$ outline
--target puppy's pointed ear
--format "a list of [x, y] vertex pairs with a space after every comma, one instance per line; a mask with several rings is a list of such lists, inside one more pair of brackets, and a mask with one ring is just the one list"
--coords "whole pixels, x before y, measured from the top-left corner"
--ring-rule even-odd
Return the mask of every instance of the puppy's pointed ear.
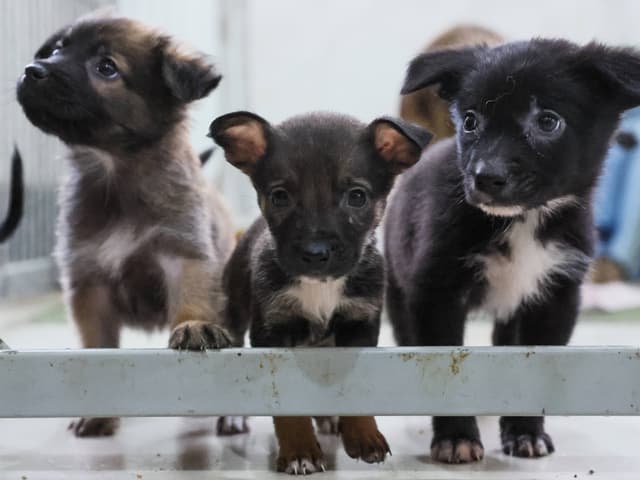
[[162, 50], [162, 76], [172, 95], [180, 101], [186, 103], [205, 97], [219, 84], [222, 76], [217, 73], [213, 65], [202, 55], [183, 52], [168, 39], [164, 39], [161, 46]]
[[368, 127], [371, 134], [374, 147], [377, 152], [389, 165], [392, 172], [398, 174], [415, 164], [419, 159], [422, 151], [429, 143], [432, 137], [431, 133], [419, 126], [396, 118], [388, 117], [382, 117], [373, 121]]
[[224, 149], [227, 161], [251, 177], [258, 162], [267, 152], [270, 127], [269, 123], [261, 117], [252, 113], [244, 111], [238, 111], [218, 117], [211, 124], [209, 130], [209, 136]]
[[579, 50], [575, 67], [580, 75], [603, 95], [613, 101], [622, 111], [640, 105], [640, 51], [630, 48], [611, 48], [593, 41]]
[[462, 77], [476, 64], [476, 52], [481, 49], [487, 49], [486, 45], [472, 48], [441, 50], [422, 54], [413, 59], [409, 65], [401, 93], [407, 94], [432, 85], [439, 84], [438, 95], [449, 102], [455, 97], [459, 89]]

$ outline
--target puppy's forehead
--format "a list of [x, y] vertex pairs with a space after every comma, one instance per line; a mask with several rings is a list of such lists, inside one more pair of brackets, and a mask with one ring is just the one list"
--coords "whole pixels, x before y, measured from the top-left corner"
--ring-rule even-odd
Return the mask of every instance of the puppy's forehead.
[[134, 20], [122, 18], [108, 18], [102, 19], [82, 20], [71, 26], [64, 35], [62, 42], [72, 45], [82, 45], [92, 50], [104, 49], [110, 53], [117, 53], [128, 56], [134, 56], [142, 58], [150, 52], [148, 51], [156, 46], [161, 36], [157, 31], [152, 28]]
[[546, 108], [550, 106], [544, 104], [568, 101], [574, 95], [580, 92], [581, 87], [567, 72], [576, 48], [573, 44], [559, 40], [534, 40], [529, 42], [519, 42], [507, 44], [480, 52], [475, 66], [464, 79], [459, 99], [459, 107], [464, 108], [472, 108], [489, 115], [498, 114], [502, 111], [525, 111], [531, 108], [533, 97]]
[[280, 147], [276, 154], [276, 160], [283, 170], [287, 171], [300, 182], [330, 182], [337, 179], [346, 173], [353, 152], [361, 142], [364, 125], [354, 118], [335, 114], [323, 114], [319, 113], [300, 117], [295, 117], [279, 125], [278, 130], [280, 134]]

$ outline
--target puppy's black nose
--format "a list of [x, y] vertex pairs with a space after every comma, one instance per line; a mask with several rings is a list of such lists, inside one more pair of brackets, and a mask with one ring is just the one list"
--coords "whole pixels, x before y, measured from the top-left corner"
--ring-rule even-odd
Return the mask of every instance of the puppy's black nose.
[[331, 253], [331, 247], [329, 243], [325, 241], [312, 241], [303, 245], [302, 250], [302, 258], [303, 262], [313, 265], [319, 265], [325, 263], [329, 260]]
[[497, 195], [502, 192], [507, 184], [507, 172], [501, 169], [496, 168], [492, 168], [484, 164], [480, 164], [475, 170], [474, 175], [474, 181], [476, 190], [492, 196]]
[[41, 80], [45, 78], [50, 74], [46, 67], [38, 63], [33, 63], [25, 66], [25, 75], [35, 80]]

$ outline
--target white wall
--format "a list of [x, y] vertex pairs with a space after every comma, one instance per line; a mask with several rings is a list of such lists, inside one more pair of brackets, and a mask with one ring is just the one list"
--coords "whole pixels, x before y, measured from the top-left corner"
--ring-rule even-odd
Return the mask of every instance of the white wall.
[[249, 4], [249, 102], [255, 111], [277, 122], [293, 114], [311, 110], [326, 109], [350, 113], [366, 121], [378, 115], [396, 112], [398, 93], [408, 61], [429, 40], [440, 32], [459, 22], [475, 22], [494, 29], [511, 39], [523, 39], [535, 36], [561, 36], [580, 42], [596, 39], [613, 43], [640, 44], [640, 3], [636, 0], [545, 0], [526, 1], [510, 0], [456, 0], [440, 1], [414, 0], [251, 0]]
[[[194, 109], [192, 139], [197, 148], [205, 148], [211, 144], [204, 136], [210, 121], [219, 114], [240, 109], [249, 109], [276, 123], [294, 114], [315, 110], [332, 110], [350, 114], [368, 122], [378, 115], [396, 113], [399, 90], [407, 63], [432, 37], [457, 23], [472, 22], [491, 27], [510, 39], [523, 39], [535, 36], [561, 36], [580, 42], [596, 39], [614, 44], [640, 44], [640, 0], [541, 0], [533, 1], [503, 0], [451, 0], [444, 2], [416, 0], [117, 0], [122, 13], [162, 27], [179, 38], [212, 55], [225, 77], [220, 88]], [[247, 179], [224, 162], [219, 150], [206, 169], [234, 209], [239, 224], [244, 226], [257, 215], [255, 195]]]

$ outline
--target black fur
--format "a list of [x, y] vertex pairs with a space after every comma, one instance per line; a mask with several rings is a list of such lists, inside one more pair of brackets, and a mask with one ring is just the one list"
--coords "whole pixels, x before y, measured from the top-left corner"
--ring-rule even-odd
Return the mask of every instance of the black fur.
[[[226, 150], [230, 163], [239, 164], [233, 155], [233, 144], [238, 141], [227, 133], [230, 128], [248, 122], [259, 126], [266, 144], [264, 155], [253, 160], [251, 165], [241, 164], [249, 170], [264, 215], [243, 236], [225, 269], [224, 284], [229, 298], [227, 320], [237, 344], [241, 344], [246, 329], [251, 325], [251, 343], [255, 346], [293, 346], [315, 344], [333, 336], [338, 345], [377, 345], [384, 285], [383, 261], [375, 245], [374, 231], [379, 222], [398, 167], [394, 161], [385, 160], [376, 150], [374, 129], [383, 122], [398, 131], [414, 150], [415, 161], [431, 136], [420, 128], [398, 120], [383, 118], [366, 126], [351, 118], [332, 114], [317, 114], [297, 117], [275, 127], [254, 114], [239, 112], [221, 117], [212, 123], [210, 135]], [[324, 323], [310, 317], [284, 300], [279, 305], [278, 297], [301, 282], [300, 277], [316, 278], [319, 282], [344, 278], [342, 297], [349, 299], [348, 306], [338, 308]], [[304, 256], [310, 244], [328, 244], [328, 258], [324, 262], [310, 263]], [[362, 208], [350, 207], [345, 201], [353, 186], [359, 186], [366, 190], [367, 200]], [[276, 207], [271, 200], [275, 185], [288, 191], [290, 206]]]
[[[596, 43], [581, 47], [565, 41], [537, 39], [493, 48], [481, 47], [424, 54], [412, 61], [402, 93], [439, 83], [442, 97], [449, 100], [457, 131], [456, 139], [444, 141], [428, 150], [418, 164], [406, 174], [388, 210], [385, 239], [388, 274], [387, 305], [399, 345], [462, 345], [466, 314], [475, 309], [489, 309], [497, 320], [492, 341], [497, 345], [565, 345], [570, 338], [579, 308], [579, 289], [593, 251], [591, 194], [622, 110], [640, 104], [640, 56], [633, 50], [608, 48]], [[478, 460], [483, 452], [473, 455], [469, 446], [480, 446], [480, 438], [474, 417], [448, 418], [435, 418], [432, 454], [440, 461], [459, 462]], [[503, 451], [517, 456], [543, 456], [555, 449], [544, 429], [542, 417], [517, 419], [506, 417], [501, 421]], [[499, 269], [504, 263], [523, 264], [534, 247], [560, 262], [536, 275], [531, 294], [517, 296], [512, 308], [500, 308], [498, 301], [507, 304], [509, 289], [527, 279], [538, 266], [536, 259], [520, 271]], [[530, 250], [517, 248], [528, 244]]]
[[0, 243], [4, 242], [12, 235], [19, 225], [23, 213], [24, 193], [22, 162], [20, 154], [16, 146], [12, 158], [10, 194], [5, 220], [0, 226]]

